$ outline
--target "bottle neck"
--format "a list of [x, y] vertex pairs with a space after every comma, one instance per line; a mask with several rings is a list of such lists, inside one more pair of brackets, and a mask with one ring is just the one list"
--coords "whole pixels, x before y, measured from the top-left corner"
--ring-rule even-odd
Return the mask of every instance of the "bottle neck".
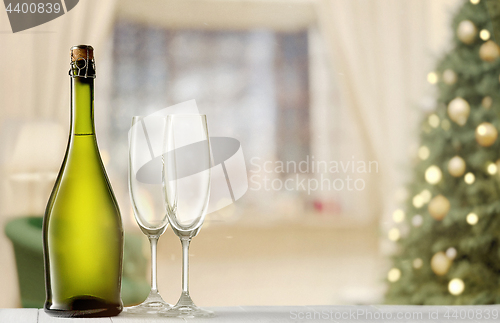
[[72, 77], [71, 80], [71, 135], [91, 135], [95, 133], [94, 120], [94, 78]]

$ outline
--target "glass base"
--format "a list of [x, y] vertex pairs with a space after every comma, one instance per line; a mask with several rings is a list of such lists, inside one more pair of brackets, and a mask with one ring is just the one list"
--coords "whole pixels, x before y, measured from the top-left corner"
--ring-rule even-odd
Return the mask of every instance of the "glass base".
[[168, 310], [162, 310], [159, 314], [160, 316], [171, 317], [191, 318], [198, 317], [213, 317], [215, 316], [214, 312], [202, 309], [196, 306], [191, 299], [188, 293], [183, 292], [177, 304], [172, 308]]
[[123, 313], [132, 314], [155, 314], [163, 310], [168, 310], [172, 308], [172, 305], [165, 302], [157, 291], [151, 291], [150, 293], [144, 302], [138, 305], [130, 307], [126, 307], [123, 309]]

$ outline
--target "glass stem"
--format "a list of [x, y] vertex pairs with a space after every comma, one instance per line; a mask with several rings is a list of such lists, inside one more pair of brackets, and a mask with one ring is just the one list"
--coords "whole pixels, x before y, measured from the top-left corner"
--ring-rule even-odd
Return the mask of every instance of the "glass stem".
[[158, 237], [156, 236], [150, 236], [147, 238], [149, 238], [151, 249], [151, 293], [158, 293], [157, 282], [157, 247]]
[[189, 265], [189, 247], [191, 239], [181, 239], [183, 257], [183, 261], [182, 268], [183, 266], [182, 277], [182, 292], [185, 294], [189, 295], [188, 285]]

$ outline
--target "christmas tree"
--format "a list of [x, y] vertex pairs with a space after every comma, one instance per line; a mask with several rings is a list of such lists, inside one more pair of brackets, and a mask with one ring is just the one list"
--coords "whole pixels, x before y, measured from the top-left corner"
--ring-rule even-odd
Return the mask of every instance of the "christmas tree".
[[414, 166], [413, 180], [408, 186], [409, 198], [403, 208], [393, 213], [394, 226], [389, 232], [389, 239], [397, 241], [398, 249], [393, 258], [393, 265], [387, 276], [389, 287], [385, 297], [388, 304], [427, 304], [431, 305], [500, 303], [500, 139], [497, 139], [500, 126], [500, 49], [495, 40], [500, 41], [498, 23], [500, 0], [470, 0], [463, 4], [454, 17], [452, 27], [454, 31], [453, 49], [438, 62], [435, 72], [429, 73], [428, 81], [437, 85], [437, 108], [422, 121], [420, 143]]

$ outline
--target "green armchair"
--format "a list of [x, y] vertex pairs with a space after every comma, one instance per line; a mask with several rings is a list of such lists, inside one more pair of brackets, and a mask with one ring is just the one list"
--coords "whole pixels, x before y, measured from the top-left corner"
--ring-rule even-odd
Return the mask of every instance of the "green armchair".
[[[42, 236], [42, 217], [31, 216], [12, 219], [5, 225], [5, 233], [12, 242], [14, 249], [22, 306], [26, 308], [42, 308], [45, 300], [44, 266]], [[149, 283], [146, 281], [147, 261], [142, 253], [142, 242], [141, 237], [131, 234], [125, 234], [125, 240], [123, 266], [122, 287], [122, 300], [125, 306], [135, 305], [142, 302], [148, 295], [150, 288]]]

